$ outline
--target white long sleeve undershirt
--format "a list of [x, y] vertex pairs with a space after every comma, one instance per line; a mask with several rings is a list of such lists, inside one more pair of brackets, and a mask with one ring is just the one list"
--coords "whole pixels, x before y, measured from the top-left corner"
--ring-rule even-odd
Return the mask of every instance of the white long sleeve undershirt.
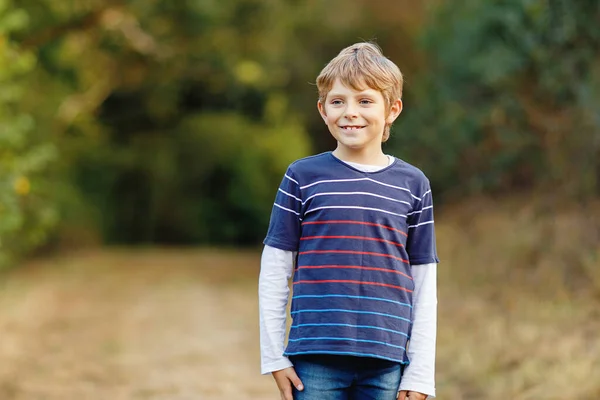
[[[296, 253], [271, 247], [265, 246], [262, 254], [259, 281], [259, 310], [261, 365], [261, 373], [266, 374], [293, 366], [284, 354], [286, 326], [286, 316], [289, 294], [288, 282], [293, 273]], [[404, 370], [399, 390], [416, 391], [435, 398], [435, 355], [437, 320], [437, 263], [418, 265], [412, 265], [411, 269], [415, 286], [413, 294], [413, 323], [410, 341], [406, 352], [411, 363]], [[369, 166], [353, 163], [347, 163], [356, 168], [372, 171], [383, 167]]]

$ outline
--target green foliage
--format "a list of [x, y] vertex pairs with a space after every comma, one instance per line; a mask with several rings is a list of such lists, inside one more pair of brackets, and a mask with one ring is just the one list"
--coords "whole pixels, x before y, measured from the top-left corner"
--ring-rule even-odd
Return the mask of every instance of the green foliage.
[[[107, 84], [108, 95], [99, 106], [100, 140], [89, 141], [87, 150], [80, 144], [73, 160], [76, 183], [95, 210], [95, 219], [109, 242], [132, 243], [256, 243], [264, 234], [276, 187], [288, 162], [309, 153], [308, 138], [299, 115], [290, 105], [291, 94], [282, 90], [290, 78], [285, 59], [291, 37], [290, 27], [281, 19], [289, 12], [290, 4], [278, 2], [237, 1], [227, 5], [211, 3], [180, 5], [165, 1], [149, 6], [132, 2], [127, 8], [107, 8], [99, 19], [105, 24], [94, 28], [94, 33], [80, 35], [88, 39], [78, 50], [88, 53], [90, 59], [106, 60], [103, 66], [88, 65], [94, 72], [80, 67], [80, 57], [69, 59], [81, 81], [84, 76], [92, 74], [91, 86], [102, 78]], [[67, 55], [73, 53], [64, 49], [70, 41], [66, 40], [54, 51]], [[106, 69], [114, 71], [112, 78], [106, 76]]]
[[407, 119], [402, 125], [402, 142], [397, 145], [403, 153], [420, 160], [441, 192], [453, 189], [458, 193], [469, 189], [474, 191], [532, 187], [542, 185], [562, 187], [573, 195], [588, 196], [597, 193], [598, 172], [600, 167], [600, 121], [597, 114], [600, 104], [600, 24], [600, 8], [595, 0], [568, 2], [562, 1], [520, 0], [485, 2], [463, 0], [456, 2], [444, 2], [424, 31], [424, 41], [430, 64], [407, 100]]
[[301, 126], [291, 121], [283, 125], [267, 125], [254, 122], [235, 113], [202, 113], [189, 115], [178, 124], [168, 136], [156, 134], [133, 138], [127, 146], [106, 145], [99, 147], [92, 147], [81, 155], [77, 181], [93, 204], [99, 205], [97, 218], [101, 223], [105, 235], [110, 241], [132, 243], [228, 243], [247, 244], [254, 243], [265, 232], [277, 183], [286, 167], [290, 162], [309, 153], [309, 143]]
[[[21, 107], [32, 116], [39, 137], [51, 137], [61, 155], [53, 165], [54, 176], [44, 182], [56, 189], [52, 199], [58, 203], [62, 226], [99, 230], [106, 242], [129, 243], [257, 243], [262, 239], [278, 183], [288, 163], [312, 152], [308, 128], [320, 121], [315, 108], [315, 89], [310, 84], [325, 61], [351, 41], [374, 38], [381, 29], [376, 19], [364, 19], [365, 3], [347, 8], [345, 1], [315, 2], [238, 0], [226, 3], [210, 1], [178, 2], [159, 0], [155, 2], [98, 0], [65, 3], [48, 0], [20, 0], [19, 5], [28, 13], [30, 21], [25, 29], [12, 35], [37, 58], [37, 68], [29, 74], [28, 89], [21, 98]], [[397, 40], [391, 20], [381, 40]], [[311, 138], [318, 143], [329, 136], [314, 131]], [[377, 6], [372, 15], [385, 15], [387, 9]]]
[[[54, 138], [61, 155], [54, 169], [60, 173], [60, 188], [53, 196], [59, 203], [63, 225], [99, 230], [107, 242], [130, 243], [220, 243], [227, 242], [254, 243], [262, 239], [277, 185], [287, 164], [296, 158], [309, 154], [309, 142], [300, 112], [293, 109], [293, 94], [284, 90], [298, 70], [291, 70], [288, 55], [302, 56], [294, 50], [294, 25], [306, 24], [323, 5], [295, 5], [291, 2], [242, 0], [225, 4], [210, 2], [176, 3], [164, 0], [151, 3], [134, 1], [120, 2], [93, 0], [84, 4], [21, 0], [31, 17], [28, 29], [14, 35], [37, 56], [38, 68], [30, 74], [30, 89], [21, 99], [22, 107], [31, 112], [40, 134]], [[293, 9], [301, 16], [290, 21]]]
[[20, 9], [13, 9], [8, 1], [0, 1], [0, 85], [2, 89], [0, 93], [0, 269], [9, 265], [19, 256], [44, 242], [57, 221], [56, 205], [52, 196], [49, 178], [48, 166], [56, 157], [56, 148], [47, 138], [38, 133], [35, 119], [21, 105], [27, 89], [27, 80], [31, 78], [37, 60], [34, 54], [19, 47], [9, 36], [14, 31], [25, 28], [29, 22], [27, 13]]
[[345, 45], [360, 40], [375, 39], [406, 74], [405, 108], [387, 149], [424, 169], [440, 195], [548, 185], [582, 196], [598, 193], [600, 84], [598, 5], [590, 0], [577, 2], [529, 0], [440, 2], [427, 20], [427, 8], [418, 2], [402, 1], [387, 4], [362, 0], [350, 6], [342, 0], [300, 2], [291, 0], [190, 1], [89, 0], [84, 2], [18, 0], [18, 7], [0, 0], [0, 130], [0, 218], [1, 261], [33, 249], [65, 226], [99, 231], [107, 243], [258, 243], [263, 237], [276, 188], [288, 163], [310, 153], [329, 149], [332, 142], [315, 109], [316, 89], [311, 85], [321, 67]]

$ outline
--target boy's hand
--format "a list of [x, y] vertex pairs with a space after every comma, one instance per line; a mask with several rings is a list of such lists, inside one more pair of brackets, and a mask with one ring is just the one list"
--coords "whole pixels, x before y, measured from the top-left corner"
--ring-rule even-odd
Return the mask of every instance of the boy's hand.
[[397, 400], [423, 400], [427, 399], [428, 396], [424, 394], [418, 392], [410, 391], [400, 391], [398, 395]]
[[281, 399], [284, 400], [293, 400], [292, 393], [292, 383], [297, 390], [302, 391], [303, 389], [303, 385], [301, 381], [297, 375], [293, 367], [289, 367], [281, 370], [272, 372], [272, 376], [273, 376], [280, 391]]

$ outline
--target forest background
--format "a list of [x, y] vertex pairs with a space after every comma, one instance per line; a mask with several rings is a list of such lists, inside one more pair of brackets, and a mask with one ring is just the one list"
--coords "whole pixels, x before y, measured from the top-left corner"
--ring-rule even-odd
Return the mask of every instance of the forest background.
[[[83, 268], [82, 286], [108, 275], [126, 273], [117, 269], [153, 271], [152, 259], [163, 262], [145, 290], [154, 290], [172, 275], [208, 286], [217, 266], [239, 263], [215, 282], [244, 292], [255, 285], [258, 249], [265, 234], [276, 188], [287, 165], [297, 158], [332, 149], [334, 144], [317, 113], [315, 78], [321, 68], [345, 46], [360, 40], [375, 40], [405, 74], [404, 110], [383, 150], [420, 167], [431, 180], [436, 202], [440, 256], [440, 381], [441, 398], [563, 398], [600, 398], [600, 344], [594, 334], [600, 326], [600, 59], [600, 3], [594, 0], [421, 1], [215, 0], [0, 0], [0, 315], [0, 338], [5, 335], [0, 357], [19, 362], [0, 370], [0, 398], [48, 398], [50, 377], [41, 373], [30, 383], [24, 346], [46, 328], [26, 325], [25, 305], [38, 290], [49, 290], [58, 314], [65, 306], [63, 282]], [[68, 300], [96, 307], [84, 288]], [[210, 399], [228, 395], [228, 385], [209, 386]], [[48, 299], [43, 295], [36, 312], [48, 316]], [[57, 391], [59, 398], [81, 398], [81, 392]], [[141, 380], [134, 381], [123, 398], [129, 398]], [[244, 304], [255, 304], [255, 293], [249, 291]], [[160, 391], [141, 398], [163, 398]], [[48, 369], [55, 370], [57, 359], [50, 359]], [[264, 396], [263, 385], [251, 398]], [[67, 332], [56, 333], [69, 343]], [[191, 388], [179, 382], [178, 391]], [[136, 280], [134, 273], [120, 278]]]

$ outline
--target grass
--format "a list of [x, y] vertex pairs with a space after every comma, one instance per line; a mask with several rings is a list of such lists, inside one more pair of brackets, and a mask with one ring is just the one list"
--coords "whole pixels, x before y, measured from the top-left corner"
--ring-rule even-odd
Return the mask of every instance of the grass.
[[[33, 261], [0, 277], [0, 400], [139, 399], [275, 399], [279, 396], [270, 377], [259, 375], [257, 312], [256, 296], [259, 253], [246, 251], [195, 249], [98, 249]], [[439, 317], [437, 381], [438, 399], [498, 400], [559, 399], [600, 399], [600, 272], [596, 208], [591, 214], [571, 207], [560, 213], [539, 213], [540, 207], [516, 200], [499, 204], [483, 199], [458, 207], [449, 207], [438, 213], [439, 273]]]
[[560, 213], [553, 209], [544, 212], [541, 206], [523, 198], [504, 202], [481, 199], [471, 202], [465, 207], [444, 210], [442, 221], [438, 226], [439, 253], [444, 261], [439, 268], [438, 390], [441, 399], [596, 399], [600, 398], [600, 284], [600, 216], [598, 203], [585, 212], [579, 207], [564, 207]]

